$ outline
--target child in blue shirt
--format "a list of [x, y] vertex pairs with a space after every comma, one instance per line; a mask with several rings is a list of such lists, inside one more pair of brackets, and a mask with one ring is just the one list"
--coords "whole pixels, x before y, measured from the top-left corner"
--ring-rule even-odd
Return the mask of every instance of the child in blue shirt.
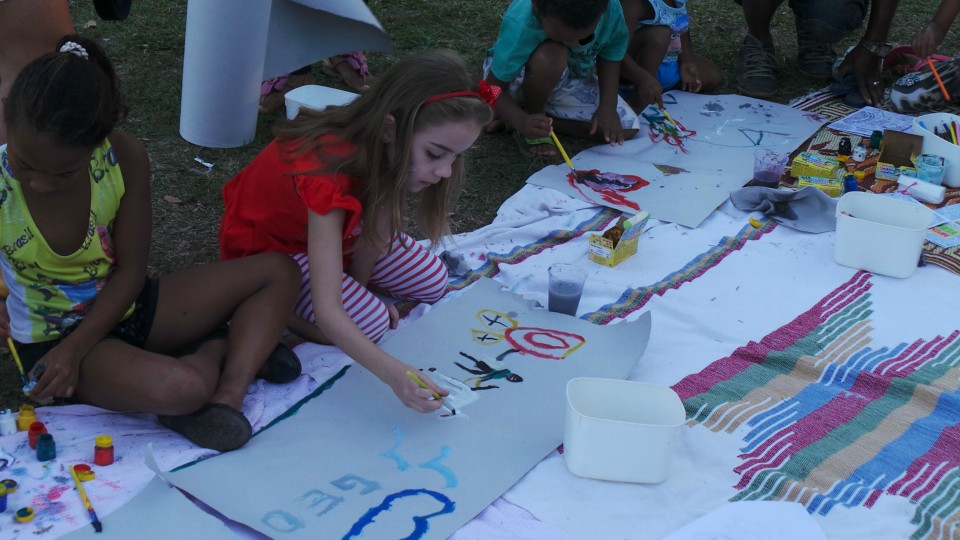
[[721, 86], [724, 78], [718, 67], [708, 59], [693, 52], [689, 32], [689, 18], [685, 6], [687, 0], [620, 0], [628, 28], [633, 30], [627, 54], [621, 64], [622, 78], [632, 83], [636, 88], [630, 103], [639, 112], [652, 102], [662, 106], [661, 97], [662, 92], [675, 88], [694, 93], [715, 93]]
[[619, 144], [634, 135], [639, 127], [637, 115], [618, 94], [620, 63], [626, 53], [629, 36], [619, 2], [615, 0], [514, 0], [504, 14], [499, 35], [484, 64], [485, 77], [488, 82], [504, 89], [495, 110], [500, 119], [516, 130], [521, 152], [538, 157], [553, 157], [558, 155], [550, 137], [551, 130], [580, 137], [601, 136], [605, 142]]

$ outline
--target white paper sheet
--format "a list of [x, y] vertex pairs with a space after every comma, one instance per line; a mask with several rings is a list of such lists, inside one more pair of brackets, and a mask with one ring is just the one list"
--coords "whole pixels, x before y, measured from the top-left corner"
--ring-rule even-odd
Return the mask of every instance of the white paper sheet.
[[641, 114], [647, 123], [635, 137], [621, 146], [597, 146], [582, 152], [572, 159], [576, 170], [595, 170], [605, 173], [602, 185], [594, 181], [571, 181], [568, 167], [550, 166], [532, 175], [526, 182], [552, 188], [587, 201], [635, 214], [639, 209], [648, 210], [654, 218], [695, 228], [735, 190], [753, 178], [753, 153], [756, 148], [767, 148], [787, 152], [794, 150], [822, 125], [823, 118], [778, 104], [736, 95], [703, 95], [672, 91], [664, 95], [664, 105], [669, 115], [676, 123], [669, 121], [662, 112], [651, 106]]
[[[603, 326], [533, 307], [533, 303], [500, 290], [500, 283], [482, 279], [463, 295], [439, 305], [384, 344], [384, 350], [426, 371], [442, 386], [440, 373], [478, 390], [466, 392], [479, 399], [471, 403], [451, 397], [444, 401], [457, 409], [457, 416], [422, 415], [402, 406], [389, 388], [360, 366], [352, 366], [333, 386], [301, 407], [297, 413], [257, 435], [243, 449], [224, 454], [168, 475], [177, 485], [229, 517], [274, 537], [294, 538], [339, 537], [383, 537], [446, 538], [492, 502], [563, 440], [566, 382], [576, 376], [624, 377], [643, 353], [651, 326], [648, 314], [631, 323]], [[256, 496], [236, 497], [251, 487], [251, 477], [235, 473], [242, 470], [257, 471]], [[489, 367], [507, 368], [512, 375], [490, 372]]]

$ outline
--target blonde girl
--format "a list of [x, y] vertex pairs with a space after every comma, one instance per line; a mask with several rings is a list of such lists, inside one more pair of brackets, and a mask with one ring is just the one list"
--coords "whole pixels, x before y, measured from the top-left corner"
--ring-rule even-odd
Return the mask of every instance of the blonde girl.
[[288, 326], [313, 341], [334, 344], [382, 380], [405, 405], [421, 412], [435, 411], [441, 403], [429, 399], [435, 391], [447, 394], [425, 375], [420, 376], [431, 389], [422, 389], [406, 374], [412, 367], [382, 351], [375, 343], [398, 320], [395, 308], [377, 298], [376, 293], [399, 299], [434, 302], [444, 294], [448, 271], [438, 258], [404, 233], [407, 193], [418, 193], [417, 223], [421, 232], [432, 242], [449, 232], [449, 207], [463, 180], [462, 154], [472, 146], [483, 128], [492, 118], [493, 89], [485, 85], [477, 92], [462, 60], [454, 53], [436, 50], [399, 61], [371, 89], [346, 106], [328, 108], [321, 112], [302, 111], [296, 119], [276, 129], [276, 139], [224, 187], [225, 212], [220, 229], [221, 255], [225, 259], [272, 251], [289, 254], [301, 268], [300, 296]]

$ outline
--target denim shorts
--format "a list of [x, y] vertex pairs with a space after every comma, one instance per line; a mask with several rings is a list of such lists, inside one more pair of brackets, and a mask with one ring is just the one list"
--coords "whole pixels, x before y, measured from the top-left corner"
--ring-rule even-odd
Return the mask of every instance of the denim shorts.
[[[789, 0], [789, 5], [797, 19], [798, 27], [810, 33], [816, 40], [826, 43], [836, 43], [861, 26], [866, 18], [869, 7], [869, 0]], [[739, 4], [741, 0], [734, 0]]]
[[[116, 338], [139, 348], [143, 348], [150, 334], [156, 311], [159, 287], [158, 280], [148, 278], [135, 301], [134, 309], [130, 316], [118, 323], [108, 334], [105, 338]], [[14, 340], [15, 346], [24, 369], [27, 374], [43, 356], [62, 342], [77, 326], [78, 322], [64, 330], [58, 338], [53, 340], [33, 343], [20, 343]]]

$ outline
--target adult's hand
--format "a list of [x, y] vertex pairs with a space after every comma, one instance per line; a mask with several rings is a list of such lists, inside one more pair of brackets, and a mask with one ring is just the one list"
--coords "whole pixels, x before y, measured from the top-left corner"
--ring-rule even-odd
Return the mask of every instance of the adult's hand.
[[842, 62], [837, 71], [839, 75], [852, 73], [857, 83], [857, 89], [867, 104], [874, 105], [882, 103], [884, 94], [883, 83], [881, 79], [881, 69], [882, 59], [875, 57], [861, 45], [857, 45], [850, 51]]

